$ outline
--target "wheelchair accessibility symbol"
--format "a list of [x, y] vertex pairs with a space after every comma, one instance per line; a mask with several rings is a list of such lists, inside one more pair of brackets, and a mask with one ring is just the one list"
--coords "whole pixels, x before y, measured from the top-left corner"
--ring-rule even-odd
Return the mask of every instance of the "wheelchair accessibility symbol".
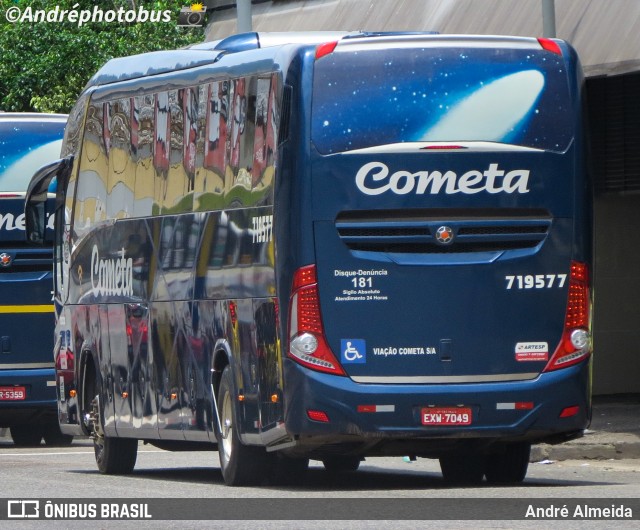
[[353, 364], [358, 363], [366, 363], [366, 341], [362, 339], [341, 339], [341, 361], [344, 363], [349, 363]]

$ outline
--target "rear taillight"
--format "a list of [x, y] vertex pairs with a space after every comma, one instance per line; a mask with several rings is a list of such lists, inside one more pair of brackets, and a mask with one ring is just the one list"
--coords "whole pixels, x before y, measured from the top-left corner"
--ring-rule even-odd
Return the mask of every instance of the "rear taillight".
[[290, 305], [289, 338], [289, 357], [300, 364], [314, 370], [337, 375], [346, 375], [326, 341], [321, 318], [315, 264], [297, 269], [294, 275]]
[[537, 40], [543, 49], [562, 56], [562, 52], [559, 45], [554, 40], [547, 38], [538, 38]]
[[570, 366], [579, 363], [588, 357], [591, 352], [589, 274], [587, 264], [579, 262], [572, 262], [569, 283], [569, 288], [563, 335], [561, 340], [544, 371], [550, 371]]
[[327, 42], [319, 45], [316, 49], [315, 58], [317, 60], [323, 57], [332, 53], [335, 49], [339, 41], [330, 41], [332, 42]]

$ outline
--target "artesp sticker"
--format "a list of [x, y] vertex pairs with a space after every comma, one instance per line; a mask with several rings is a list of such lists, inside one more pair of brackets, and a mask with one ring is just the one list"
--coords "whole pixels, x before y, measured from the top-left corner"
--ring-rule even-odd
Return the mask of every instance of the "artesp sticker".
[[515, 351], [516, 361], [547, 361], [549, 353], [548, 342], [521, 342], [516, 344]]

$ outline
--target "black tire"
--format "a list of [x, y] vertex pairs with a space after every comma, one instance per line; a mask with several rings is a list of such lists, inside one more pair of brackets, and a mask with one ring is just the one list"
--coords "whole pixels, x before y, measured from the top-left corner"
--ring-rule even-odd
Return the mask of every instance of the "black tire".
[[441, 470], [445, 481], [455, 484], [471, 485], [481, 483], [485, 473], [486, 463], [486, 457], [480, 453], [458, 453], [446, 455], [439, 459]]
[[361, 458], [357, 456], [332, 456], [324, 459], [322, 461], [326, 471], [332, 473], [345, 473], [357, 471], [360, 465]]
[[73, 440], [73, 436], [63, 434], [57, 421], [46, 424], [43, 436], [46, 445], [51, 446], [65, 447], [71, 445]]
[[229, 486], [244, 486], [260, 484], [267, 477], [272, 458], [263, 447], [243, 445], [238, 436], [238, 420], [236, 404], [236, 392], [231, 369], [228, 365], [223, 372], [218, 392], [217, 403], [221, 429], [216, 428], [216, 432], [221, 470], [224, 481]]
[[273, 463], [270, 475], [271, 482], [276, 485], [298, 485], [304, 481], [308, 470], [309, 462], [309, 458], [294, 458], [278, 454], [273, 455]]
[[104, 423], [104, 419], [98, 393], [95, 397], [93, 403], [92, 434], [95, 458], [98, 469], [102, 474], [113, 475], [120, 475], [129, 474], [133, 471], [137, 457], [138, 440], [127, 438], [115, 438], [105, 435], [103, 427]]
[[531, 444], [523, 442], [521, 443], [515, 443], [506, 445], [504, 451], [499, 453], [489, 455], [486, 463], [485, 474], [488, 482], [495, 483], [503, 483], [507, 484], [519, 483], [523, 481], [526, 475], [529, 463]]
[[15, 445], [19, 447], [34, 447], [40, 445], [43, 435], [43, 429], [41, 425], [35, 424], [28, 424], [24, 425], [15, 425], [10, 427], [10, 434]]

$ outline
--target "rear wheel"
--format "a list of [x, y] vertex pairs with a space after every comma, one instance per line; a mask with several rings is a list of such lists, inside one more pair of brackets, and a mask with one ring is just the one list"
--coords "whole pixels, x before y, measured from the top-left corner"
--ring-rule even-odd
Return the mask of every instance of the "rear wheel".
[[225, 483], [230, 486], [242, 486], [259, 484], [267, 475], [271, 459], [263, 447], [243, 445], [239, 438], [237, 414], [235, 401], [236, 392], [231, 369], [228, 365], [223, 372], [218, 393], [217, 403], [221, 429], [216, 429], [221, 470]]
[[25, 425], [15, 425], [10, 427], [10, 434], [15, 445], [21, 447], [31, 447], [40, 445], [43, 435], [43, 430], [41, 425], [35, 424], [29, 424]]
[[95, 396], [92, 405], [91, 423], [93, 431], [92, 435], [94, 447], [95, 458], [99, 471], [104, 474], [130, 474], [133, 470], [137, 457], [138, 440], [126, 438], [115, 438], [105, 435], [103, 428], [104, 422], [103, 414], [101, 410], [99, 394]]
[[529, 462], [531, 445], [523, 442], [521, 443], [506, 444], [504, 452], [490, 455], [487, 458], [485, 473], [488, 482], [495, 483], [518, 483], [523, 481], [527, 472]]
[[479, 484], [482, 480], [485, 473], [486, 460], [486, 456], [478, 453], [456, 453], [443, 456], [439, 460], [442, 473], [444, 478], [447, 482], [459, 484]]
[[356, 472], [360, 465], [361, 458], [357, 456], [331, 456], [322, 460], [325, 470], [331, 473], [335, 473]]

